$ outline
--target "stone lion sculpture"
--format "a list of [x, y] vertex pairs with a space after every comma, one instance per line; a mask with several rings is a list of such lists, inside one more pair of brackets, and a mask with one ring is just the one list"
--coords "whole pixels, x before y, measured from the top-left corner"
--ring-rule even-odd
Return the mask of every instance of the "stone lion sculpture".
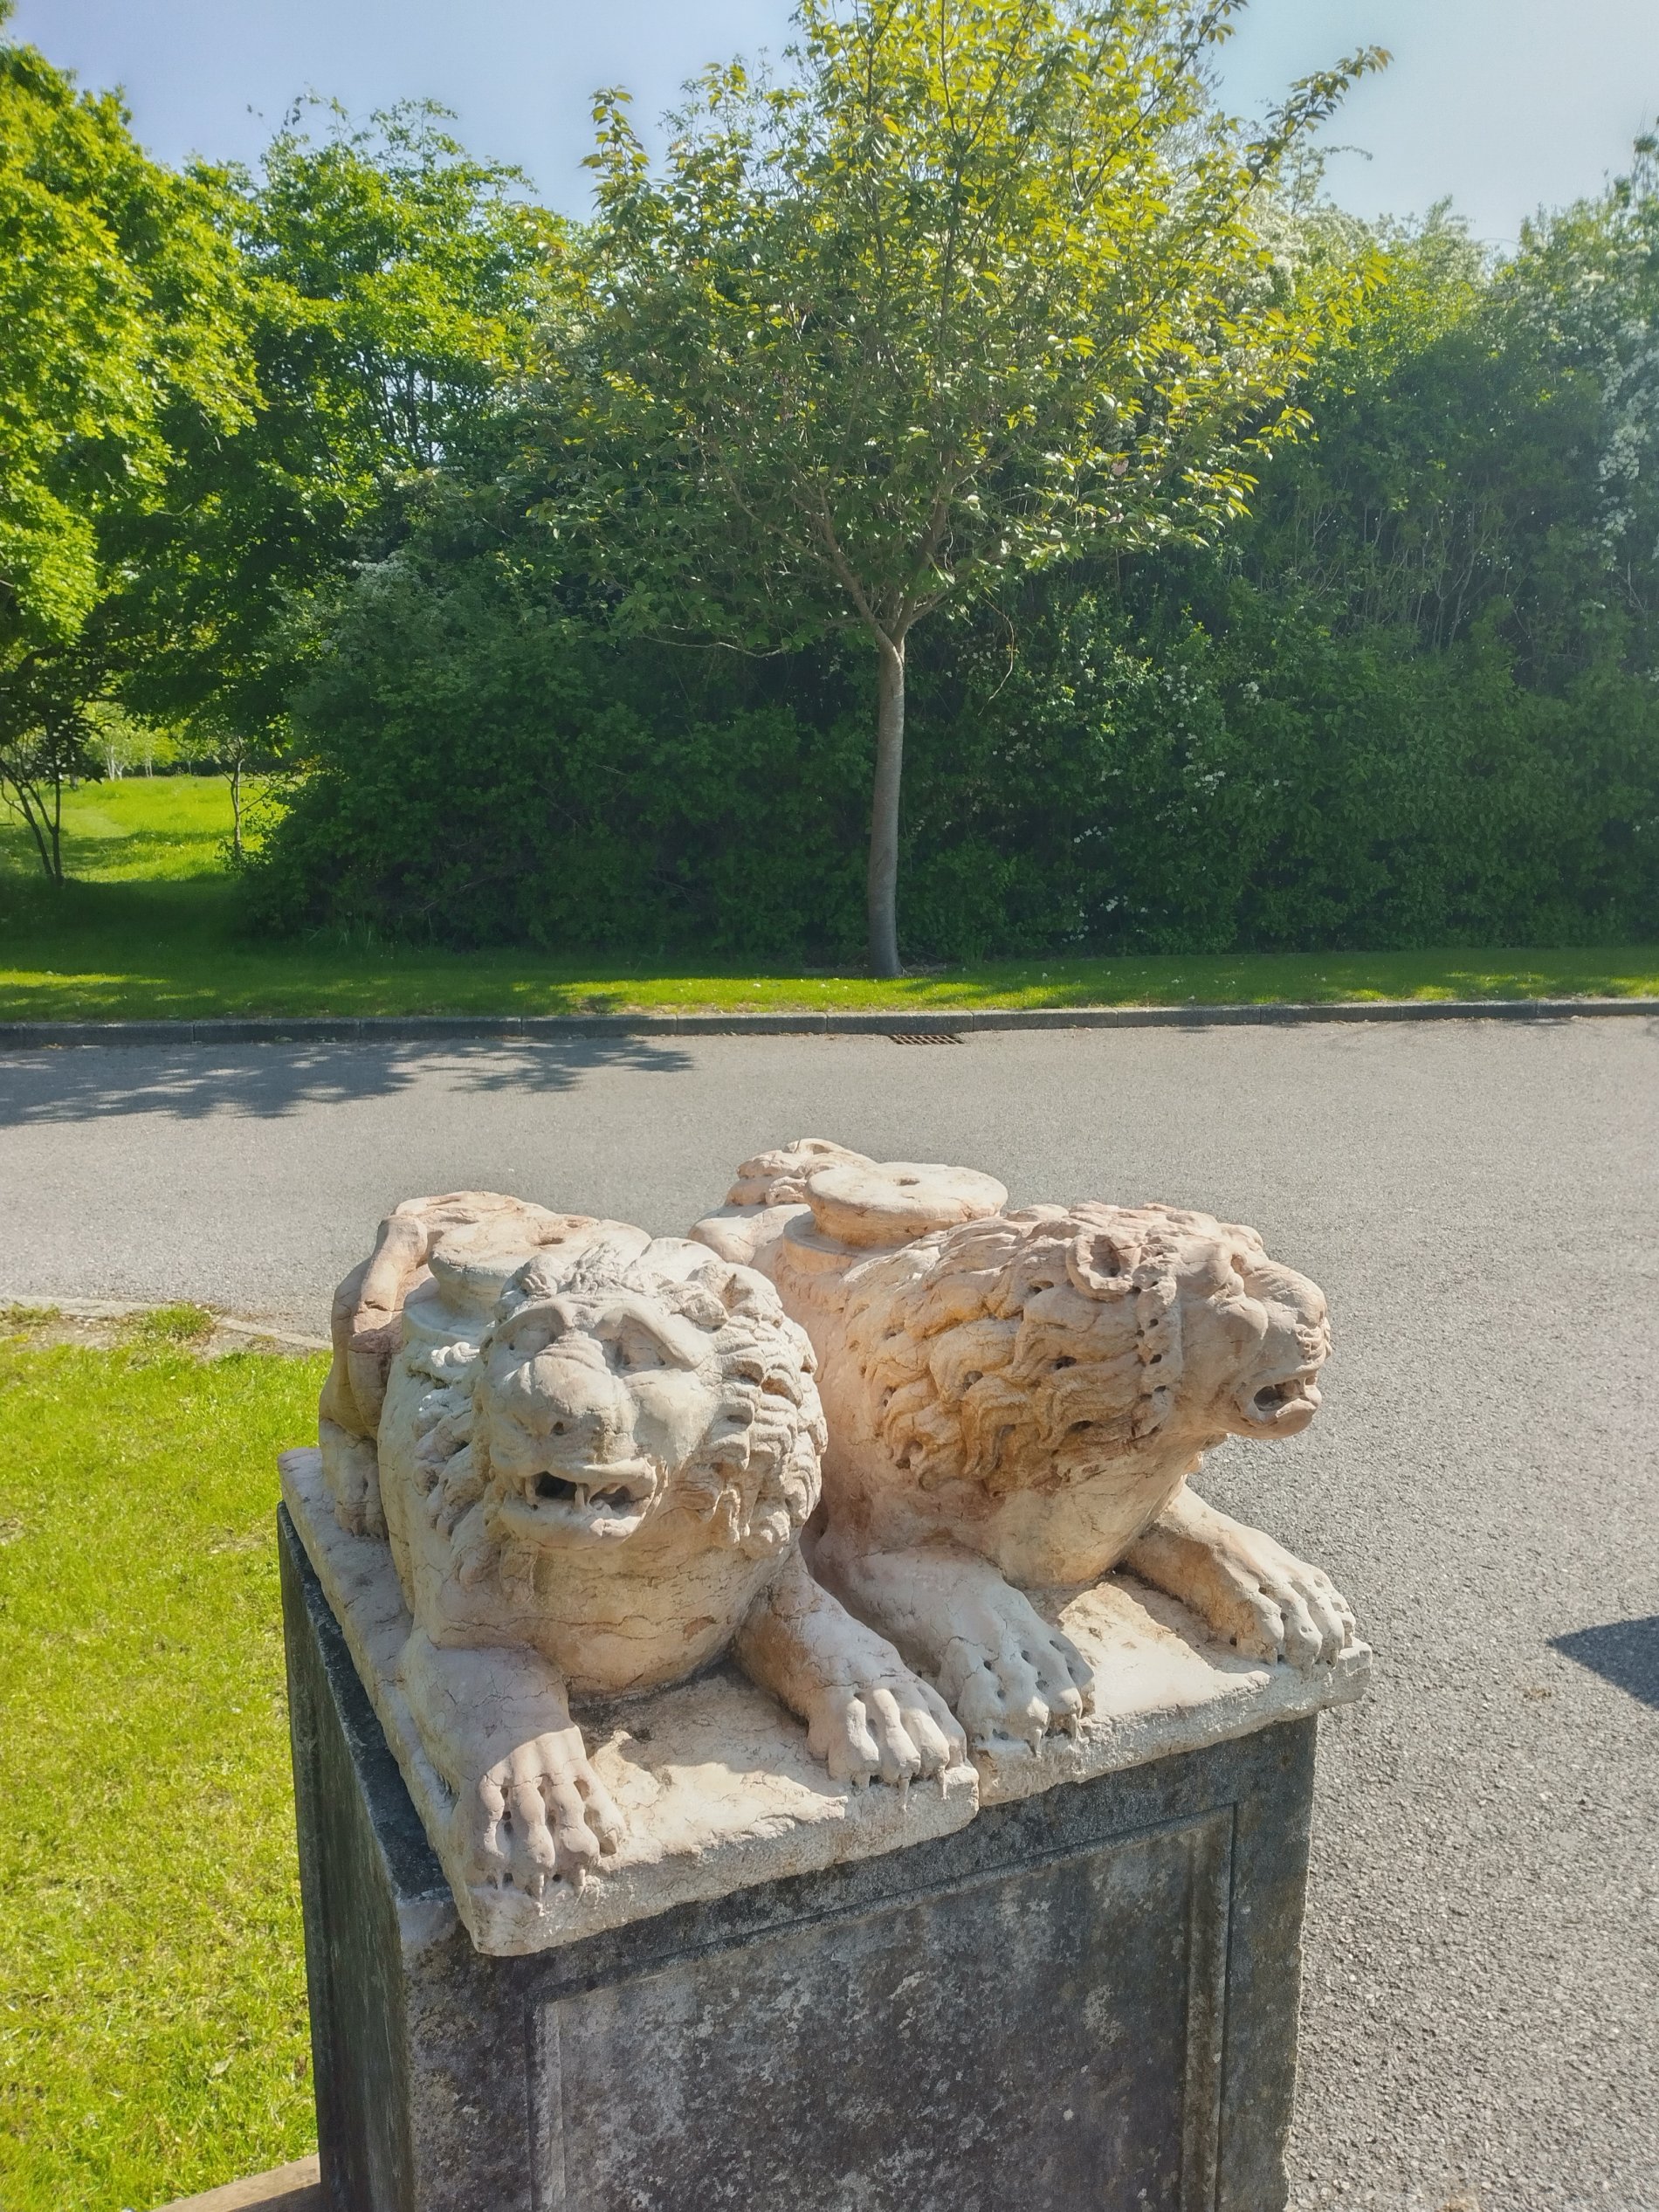
[[1269, 1258], [1256, 1231], [1164, 1206], [1042, 1205], [1008, 1212], [1003, 1186], [971, 1171], [926, 1164], [878, 1163], [817, 1139], [746, 1161], [725, 1206], [691, 1232], [715, 1251], [766, 1273], [814, 1342], [829, 1429], [823, 1531], [813, 1554], [814, 1571], [934, 1680], [976, 1746], [1076, 1725], [1091, 1703], [1091, 1670], [1072, 1644], [1023, 1594], [1085, 1587], [1117, 1566], [1179, 1598], [1245, 1653], [1305, 1668], [1332, 1660], [1355, 1638], [1352, 1610], [1323, 1572], [1206, 1504], [1187, 1487], [1205, 1451], [1229, 1435], [1268, 1441], [1304, 1430], [1320, 1404], [1317, 1377], [1330, 1347], [1325, 1301], [1313, 1283]]
[[334, 1308], [334, 1360], [319, 1408], [324, 1473], [342, 1525], [389, 1540], [413, 1623], [400, 1663], [401, 1682], [429, 1758], [454, 1794], [458, 1844], [475, 1878], [540, 1893], [549, 1877], [582, 1878], [622, 1837], [622, 1818], [589, 1761], [569, 1697], [617, 1698], [683, 1679], [731, 1650], [743, 1669], [807, 1722], [811, 1751], [845, 1782], [940, 1774], [966, 1754], [962, 1734], [940, 1697], [810, 1576], [800, 1554], [799, 1533], [817, 1502], [824, 1432], [810, 1344], [763, 1278], [694, 1244], [478, 1192], [409, 1202], [382, 1224], [373, 1254], [341, 1284]]

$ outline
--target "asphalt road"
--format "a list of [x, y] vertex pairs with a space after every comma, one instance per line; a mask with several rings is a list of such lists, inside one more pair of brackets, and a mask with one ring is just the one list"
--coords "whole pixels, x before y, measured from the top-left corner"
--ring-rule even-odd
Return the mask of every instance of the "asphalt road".
[[982, 1035], [956, 1047], [897, 1046], [881, 1038], [644, 1040], [553, 1047], [69, 1050], [0, 1058], [0, 1294], [195, 1299], [320, 1331], [330, 1289], [396, 1198], [473, 1183], [676, 1230], [722, 1196], [731, 1166], [760, 1146], [818, 1133], [878, 1155], [946, 1159], [990, 1169], [1022, 1200], [1162, 1197], [1249, 1222], [1332, 1294], [1337, 1335], [1324, 1413], [1301, 1440], [1217, 1455], [1203, 1488], [1334, 1573], [1378, 1652], [1377, 1688], [1361, 1708], [1325, 1719], [1308, 1933], [1294, 2204], [1402, 2212], [1659, 2212], [1659, 1021], [1579, 1022]]

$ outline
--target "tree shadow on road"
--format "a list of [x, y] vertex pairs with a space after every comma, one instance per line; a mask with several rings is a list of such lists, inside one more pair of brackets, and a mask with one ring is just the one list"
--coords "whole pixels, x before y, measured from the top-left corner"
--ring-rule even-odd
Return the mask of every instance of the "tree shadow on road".
[[461, 1091], [550, 1094], [572, 1091], [601, 1068], [658, 1075], [681, 1072], [692, 1064], [684, 1050], [645, 1037], [620, 1037], [542, 1044], [348, 1044], [273, 1043], [235, 1047], [86, 1046], [37, 1050], [0, 1056], [0, 1127], [105, 1120], [149, 1113], [189, 1120], [224, 1113], [274, 1120], [308, 1106], [394, 1096], [422, 1080], [437, 1080]]
[[1645, 1705], [1659, 1709], [1659, 1615], [1580, 1630], [1552, 1639], [1552, 1648], [1597, 1674]]

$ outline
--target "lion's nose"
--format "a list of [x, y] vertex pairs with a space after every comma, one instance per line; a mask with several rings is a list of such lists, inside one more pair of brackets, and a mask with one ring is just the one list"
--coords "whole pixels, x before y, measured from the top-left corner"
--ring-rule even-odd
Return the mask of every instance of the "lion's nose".
[[559, 1361], [546, 1379], [549, 1435], [561, 1456], [575, 1456], [595, 1464], [628, 1456], [630, 1424], [626, 1398], [611, 1376], [574, 1361]]

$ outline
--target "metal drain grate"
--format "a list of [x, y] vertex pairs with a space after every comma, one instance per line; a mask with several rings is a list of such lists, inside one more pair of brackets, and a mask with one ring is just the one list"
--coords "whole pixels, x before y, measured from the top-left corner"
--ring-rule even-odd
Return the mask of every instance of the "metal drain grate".
[[902, 1045], [959, 1045], [962, 1041], [960, 1033], [906, 1031], [890, 1033], [891, 1041]]

